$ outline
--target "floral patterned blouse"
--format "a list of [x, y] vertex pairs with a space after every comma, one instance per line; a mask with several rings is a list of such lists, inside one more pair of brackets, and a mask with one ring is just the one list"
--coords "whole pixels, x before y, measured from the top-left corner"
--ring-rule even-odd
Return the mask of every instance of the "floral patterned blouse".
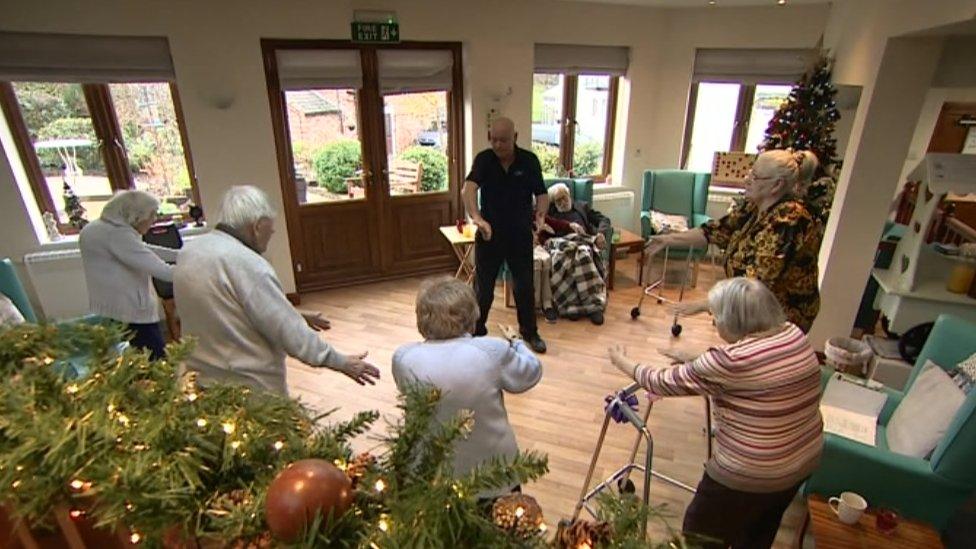
[[821, 239], [820, 224], [799, 201], [785, 198], [762, 213], [749, 202], [736, 205], [725, 217], [707, 222], [701, 226], [709, 243], [724, 249], [726, 253], [725, 270], [728, 277], [743, 276], [759, 279], [776, 295], [788, 319], [806, 333], [810, 328], [819, 310], [820, 302], [818, 283], [818, 257]]

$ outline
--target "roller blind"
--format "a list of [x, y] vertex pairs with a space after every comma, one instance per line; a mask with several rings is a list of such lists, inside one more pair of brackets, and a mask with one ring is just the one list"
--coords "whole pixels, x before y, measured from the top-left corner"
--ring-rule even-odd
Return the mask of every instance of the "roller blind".
[[587, 74], [607, 74], [615, 76], [624, 76], [627, 70], [629, 61], [629, 51], [628, 47], [549, 44], [535, 44], [535, 73]]
[[0, 80], [13, 81], [45, 81], [85, 83], [175, 81], [175, 76], [167, 39], [162, 37], [106, 36], [10, 32], [0, 32]]
[[378, 54], [379, 82], [382, 93], [400, 93], [437, 90], [451, 90], [453, 82], [453, 53], [448, 50], [421, 50], [380, 50]]
[[818, 52], [813, 49], [697, 49], [694, 70], [694, 81], [735, 82], [750, 84], [766, 83], [771, 84], [791, 84], [803, 75], [816, 59]]
[[280, 86], [285, 90], [318, 89], [358, 89], [362, 87], [362, 76], [360, 54], [358, 50], [347, 49], [324, 50], [280, 50], [276, 52]]

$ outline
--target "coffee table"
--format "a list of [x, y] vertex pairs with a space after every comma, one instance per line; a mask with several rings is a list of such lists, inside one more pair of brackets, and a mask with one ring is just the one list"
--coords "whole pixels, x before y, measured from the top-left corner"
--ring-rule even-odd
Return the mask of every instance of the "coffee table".
[[943, 548], [940, 538], [936, 531], [924, 523], [901, 518], [896, 531], [889, 535], [883, 534], [878, 531], [875, 524], [876, 518], [874, 508], [869, 508], [856, 525], [847, 525], [839, 521], [837, 517], [824, 498], [818, 495], [812, 495], [807, 498], [808, 514], [803, 526], [797, 531], [795, 547], [801, 547], [804, 534], [808, 527], [812, 535], [817, 549], [830, 549], [834, 548], [853, 549], [883, 548], [887, 549], [910, 548]]
[[608, 267], [607, 286], [610, 291], [614, 288], [614, 278], [616, 262], [616, 252], [619, 250], [626, 250], [628, 254], [641, 253], [639, 264], [638, 282], [642, 281], [643, 276], [644, 254], [644, 248], [645, 240], [639, 236], [625, 229], [619, 229], [620, 239], [616, 242], [611, 242], [609, 266]]

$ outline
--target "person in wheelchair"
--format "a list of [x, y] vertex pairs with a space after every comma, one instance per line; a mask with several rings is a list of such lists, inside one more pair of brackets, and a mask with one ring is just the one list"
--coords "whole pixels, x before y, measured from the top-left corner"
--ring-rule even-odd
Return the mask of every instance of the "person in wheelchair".
[[704, 547], [771, 547], [783, 515], [798, 490], [819, 464], [823, 442], [823, 425], [819, 408], [821, 381], [819, 362], [803, 331], [788, 320], [775, 295], [761, 282], [753, 278], [737, 277], [720, 281], [709, 291], [708, 302], [719, 336], [726, 342], [696, 357], [673, 351], [660, 351], [679, 364], [669, 368], [646, 367], [628, 358], [622, 345], [609, 348], [611, 363], [650, 392], [652, 401], [661, 397], [699, 395], [710, 397], [715, 407], [715, 448], [683, 520], [684, 532], [717, 540]]

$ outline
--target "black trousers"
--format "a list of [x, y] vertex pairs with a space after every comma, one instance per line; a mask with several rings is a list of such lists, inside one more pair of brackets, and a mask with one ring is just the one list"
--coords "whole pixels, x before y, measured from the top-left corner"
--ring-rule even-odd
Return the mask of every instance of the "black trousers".
[[475, 251], [476, 272], [474, 287], [480, 310], [480, 316], [476, 328], [476, 335], [486, 334], [486, 323], [494, 298], [494, 289], [499, 270], [503, 262], [507, 263], [512, 276], [520, 332], [524, 337], [537, 335], [533, 278], [533, 248], [531, 232], [527, 231], [523, 234], [500, 234], [497, 230], [490, 241], [484, 241], [479, 234], [476, 238]]
[[150, 359], [155, 360], [162, 359], [165, 355], [165, 343], [159, 323], [147, 323], [143, 324], [131, 323], [127, 326], [134, 333], [129, 342], [134, 348], [150, 350]]
[[793, 487], [779, 492], [765, 493], [745, 492], [729, 488], [714, 480], [705, 473], [697, 487], [695, 495], [684, 516], [683, 529], [685, 535], [696, 536], [688, 541], [694, 545], [706, 548], [767, 549], [772, 546], [784, 513], [792, 501], [802, 482]]

